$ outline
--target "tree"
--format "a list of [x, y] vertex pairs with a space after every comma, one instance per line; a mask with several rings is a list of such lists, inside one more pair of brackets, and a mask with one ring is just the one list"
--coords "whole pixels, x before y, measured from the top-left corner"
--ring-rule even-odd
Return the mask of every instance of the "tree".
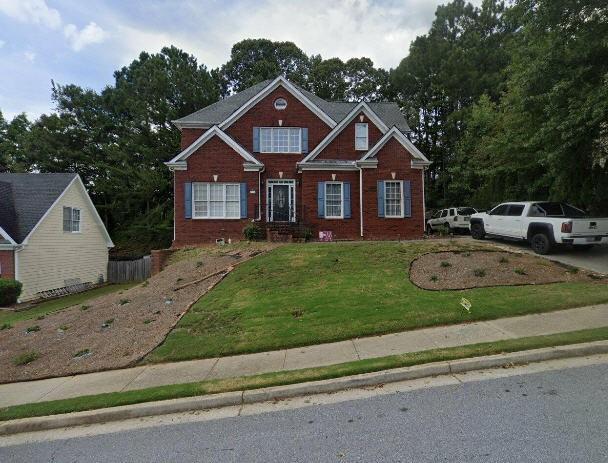
[[232, 48], [229, 61], [218, 70], [214, 71], [214, 75], [220, 85], [222, 96], [241, 91], [251, 86], [268, 79], [275, 79], [279, 74], [299, 85], [305, 85], [311, 64], [306, 54], [292, 42], [275, 42], [265, 39], [247, 39], [235, 44]]
[[25, 170], [26, 144], [29, 135], [30, 123], [25, 114], [20, 114], [14, 117], [10, 122], [6, 122], [0, 110], [0, 172], [11, 170], [12, 171], [21, 171]]

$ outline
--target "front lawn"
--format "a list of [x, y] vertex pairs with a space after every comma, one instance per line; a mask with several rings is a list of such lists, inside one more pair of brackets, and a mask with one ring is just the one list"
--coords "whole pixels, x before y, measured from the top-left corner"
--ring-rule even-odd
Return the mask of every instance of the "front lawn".
[[[430, 251], [479, 249], [479, 244], [449, 241], [304, 244], [287, 245], [245, 263], [235, 269], [213, 290], [200, 299], [182, 319], [163, 344], [153, 351], [146, 359], [151, 362], [174, 361], [280, 349], [407, 330], [417, 328], [549, 311], [608, 302], [608, 284], [603, 280], [509, 287], [490, 287], [458, 291], [429, 291], [418, 288], [411, 283], [408, 276], [410, 262], [417, 256]], [[473, 304], [468, 314], [459, 303], [464, 296]]]
[[11, 311], [0, 311], [0, 326], [6, 324], [11, 324], [22, 320], [33, 319], [39, 317], [43, 317], [51, 313], [76, 305], [82, 304], [91, 299], [114, 292], [127, 289], [139, 283], [138, 282], [133, 283], [113, 284], [101, 286], [90, 290], [45, 301], [35, 305], [30, 308], [15, 312]]

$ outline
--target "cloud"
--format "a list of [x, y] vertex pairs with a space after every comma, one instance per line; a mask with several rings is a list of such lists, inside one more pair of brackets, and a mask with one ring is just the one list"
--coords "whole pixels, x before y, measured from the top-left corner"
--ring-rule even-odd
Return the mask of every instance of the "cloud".
[[0, 40], [0, 48], [3, 48], [6, 43], [4, 40]]
[[25, 23], [40, 24], [55, 30], [60, 27], [62, 23], [60, 13], [55, 9], [51, 8], [47, 5], [45, 0], [0, 0], [0, 11], [10, 17]]
[[74, 24], [68, 24], [64, 29], [64, 34], [70, 44], [71, 48], [75, 51], [79, 51], [91, 44], [95, 44], [103, 42], [107, 36], [106, 32], [94, 22], [90, 22], [88, 25], [79, 31]]
[[23, 55], [26, 60], [32, 63], [35, 61], [36, 57], [36, 53], [30, 51], [26, 51]]

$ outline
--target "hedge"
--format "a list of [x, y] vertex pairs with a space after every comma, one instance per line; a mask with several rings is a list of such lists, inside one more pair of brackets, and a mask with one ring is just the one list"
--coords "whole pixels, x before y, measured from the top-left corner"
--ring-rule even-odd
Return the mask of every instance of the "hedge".
[[0, 278], [0, 306], [5, 306], [13, 304], [17, 302], [17, 300], [21, 293], [22, 287], [22, 283], [18, 281], [11, 279]]

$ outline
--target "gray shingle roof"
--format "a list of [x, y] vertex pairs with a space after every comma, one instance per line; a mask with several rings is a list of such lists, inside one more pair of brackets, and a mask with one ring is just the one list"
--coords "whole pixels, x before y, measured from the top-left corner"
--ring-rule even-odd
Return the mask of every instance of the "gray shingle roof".
[[74, 173], [57, 173], [37, 174], [15, 173], [0, 173], [0, 226], [18, 243], [22, 243], [27, 236], [51, 206], [76, 176]]
[[[222, 122], [270, 83], [272, 80], [266, 80], [240, 92], [175, 121], [177, 123], [196, 123], [208, 125], [216, 125]], [[294, 84], [303, 94], [337, 123], [344, 119], [353, 108], [358, 104], [357, 102], [327, 101], [308, 91]], [[409, 127], [397, 104], [392, 102], [371, 102], [367, 104], [389, 128], [395, 126], [403, 132], [410, 132]]]

